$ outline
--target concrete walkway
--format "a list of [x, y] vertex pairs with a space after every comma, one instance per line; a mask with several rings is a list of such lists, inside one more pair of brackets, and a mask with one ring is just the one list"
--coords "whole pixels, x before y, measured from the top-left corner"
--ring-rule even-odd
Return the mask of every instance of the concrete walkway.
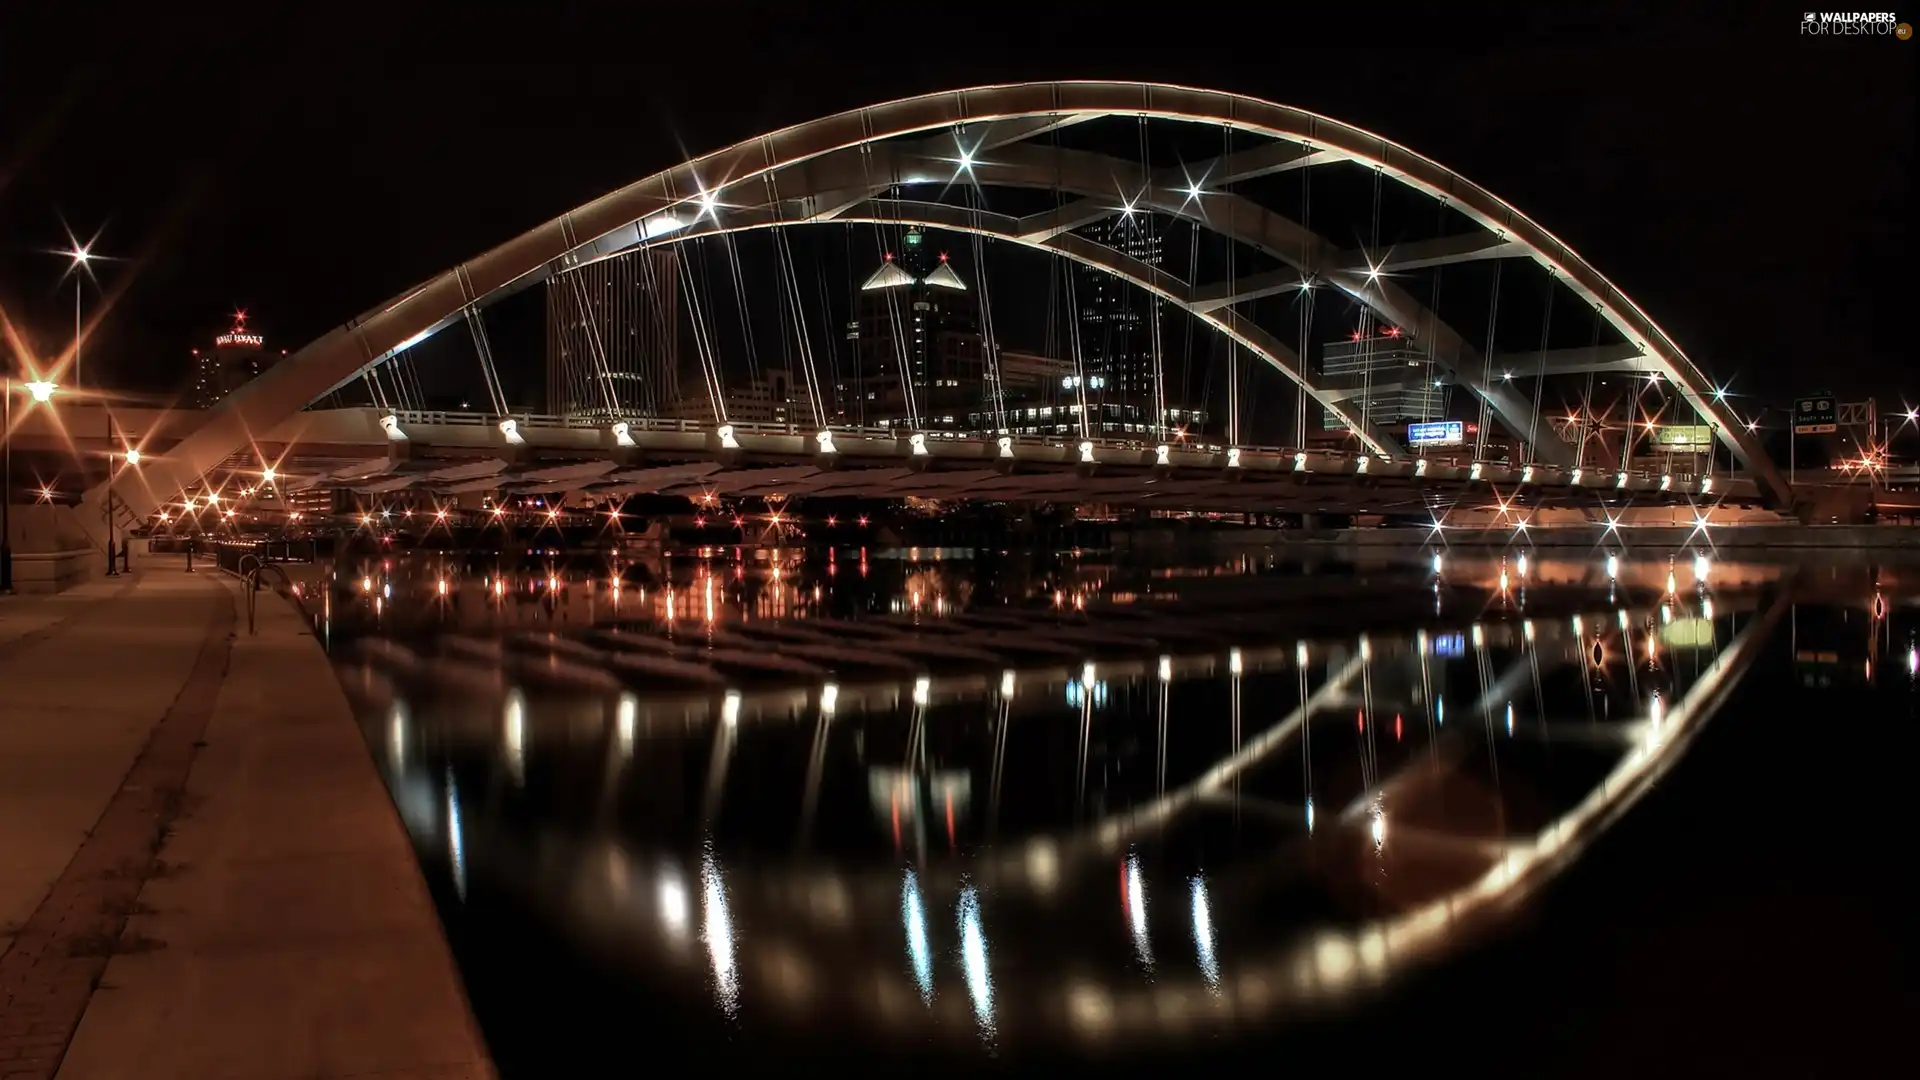
[[90, 585], [58, 597], [0, 598], [0, 957], [0, 1078], [178, 1078], [483, 1077], [493, 1075], [413, 854], [324, 655], [295, 611], [272, 594], [261, 594], [257, 636], [247, 637], [241, 591], [225, 576], [166, 568]]

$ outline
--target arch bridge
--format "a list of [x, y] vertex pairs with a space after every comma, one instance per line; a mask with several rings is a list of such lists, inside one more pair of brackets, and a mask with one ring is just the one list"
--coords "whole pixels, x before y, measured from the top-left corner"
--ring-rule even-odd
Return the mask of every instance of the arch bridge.
[[[1288, 106], [1223, 92], [1140, 82], [1061, 82], [988, 86], [902, 99], [792, 126], [681, 163], [593, 200], [430, 279], [308, 344], [205, 414], [191, 430], [89, 493], [89, 502], [143, 518], [276, 430], [308, 423], [365, 424], [303, 413], [332, 395], [366, 386], [390, 466], [321, 479], [396, 484], [443, 482], [407, 459], [434, 456], [434, 439], [511, 463], [532, 454], [551, 466], [603, 459], [628, 470], [621, 491], [670, 481], [635, 465], [747, 457], [827, 471], [845, 460], [894, 456], [915, 477], [951, 470], [1016, 476], [1059, 466], [1082, 475], [1124, 466], [1155, 482], [1176, 475], [1210, 483], [1257, 471], [1555, 485], [1562, 496], [1600, 500], [1624, 489], [1662, 500], [1736, 497], [1785, 510], [1795, 495], [1723, 393], [1646, 312], [1568, 246], [1505, 201], [1419, 153], [1349, 124]], [[878, 377], [895, 379], [901, 407], [878, 433], [832, 406], [845, 381], [820, 360], [833, 334], [806, 310], [811, 289], [787, 235], [828, 223], [871, 231], [879, 247], [908, 227], [951, 233], [975, 245], [975, 299], [979, 363], [973, 423], [941, 430], [927, 410], [948, 384], [912, 354], [906, 327], [921, 293], [891, 311], [894, 354]], [[780, 432], [752, 422], [714, 312], [721, 299], [676, 259], [672, 324], [688, 328], [706, 390], [693, 412], [664, 417], [657, 385], [629, 394], [622, 387], [677, 379], [678, 351], [670, 347], [661, 371], [620, 371], [617, 308], [588, 296], [589, 274], [644, 253], [683, 250], [723, 243], [740, 309], [777, 309], [797, 395]], [[1024, 429], [1007, 359], [993, 307], [1033, 303], [1019, 286], [990, 290], [985, 246], [1032, 252], [1086, 281], [1118, 279], [1140, 308], [1078, 297], [1071, 285], [1058, 427]], [[572, 364], [592, 399], [545, 421], [505, 400], [486, 327], [491, 304], [543, 283], [585, 335]], [[410, 349], [463, 322], [487, 385], [490, 411], [431, 419], [407, 377]], [[1180, 428], [1162, 317], [1227, 341], [1225, 424], [1203, 435]], [[1311, 213], [1315, 174], [1357, 175], [1372, 187], [1371, 227], [1352, 245], [1336, 239]], [[1638, 433], [1670, 413], [1711, 434], [1687, 471], [1632, 461]], [[1547, 290], [1537, 348], [1501, 345], [1501, 274], [1513, 282], [1538, 278]], [[1265, 368], [1290, 385], [1291, 429], [1264, 452], [1247, 432], [1266, 421], [1246, 379]], [[1481, 274], [1493, 267], [1483, 334], [1441, 303], [1440, 274]], [[749, 297], [740, 276], [736, 238], [771, 234], [778, 295]], [[1408, 422], [1451, 418], [1477, 430], [1464, 446], [1410, 446]], [[1626, 379], [1616, 447], [1590, 393], [1600, 375]], [[1343, 368], [1329, 360], [1326, 308], [1358, 320]], [[1414, 201], [1439, 225], [1382, 234], [1382, 212]], [[1092, 316], [1133, 336], [1132, 358], [1080, 336]], [[1554, 330], [1555, 302], [1587, 343], [1563, 348]], [[1571, 377], [1587, 389], [1575, 409], [1545, 399]], [[1178, 234], [1189, 243], [1184, 268], [1162, 246]], [[1315, 441], [1308, 414], [1321, 413], [1336, 439]], [[1110, 409], [1139, 423], [1099, 424]], [[938, 275], [899, 275], [932, 290]]]

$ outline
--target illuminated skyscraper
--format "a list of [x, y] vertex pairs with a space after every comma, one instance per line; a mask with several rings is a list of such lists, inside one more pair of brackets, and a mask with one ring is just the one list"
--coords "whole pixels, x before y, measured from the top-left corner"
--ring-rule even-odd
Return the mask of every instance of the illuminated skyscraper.
[[195, 408], [208, 409], [264, 371], [275, 358], [266, 352], [263, 336], [248, 328], [246, 311], [236, 311], [230, 329], [216, 338], [210, 350], [193, 349], [194, 359], [188, 401]]
[[914, 227], [906, 232], [899, 253], [888, 252], [854, 297], [855, 320], [848, 326], [856, 370], [835, 384], [836, 422], [912, 426], [917, 411], [920, 427], [951, 428], [963, 423], [966, 410], [976, 408], [983, 390], [984, 365], [979, 300], [926, 232]]
[[[1156, 373], [1153, 329], [1162, 316], [1162, 302], [1101, 269], [1077, 265], [1075, 289], [1078, 310], [1081, 362], [1095, 396], [1136, 406], [1150, 412], [1154, 402]], [[1092, 241], [1154, 268], [1163, 262], [1162, 241], [1147, 213], [1127, 213], [1087, 226], [1078, 233]]]

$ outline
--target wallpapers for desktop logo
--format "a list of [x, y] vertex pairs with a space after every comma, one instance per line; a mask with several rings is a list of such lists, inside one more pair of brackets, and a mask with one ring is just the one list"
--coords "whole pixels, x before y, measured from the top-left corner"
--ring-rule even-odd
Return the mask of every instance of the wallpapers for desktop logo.
[[1899, 21], [1896, 15], [1890, 12], [1805, 12], [1801, 25], [1801, 34], [1811, 36], [1894, 36], [1901, 40], [1908, 40], [1912, 33], [1911, 25]]

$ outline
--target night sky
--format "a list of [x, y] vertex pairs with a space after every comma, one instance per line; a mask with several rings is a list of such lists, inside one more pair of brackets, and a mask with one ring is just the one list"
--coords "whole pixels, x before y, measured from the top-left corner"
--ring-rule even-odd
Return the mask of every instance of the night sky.
[[0, 304], [50, 352], [70, 335], [71, 293], [61, 286], [63, 221], [122, 261], [102, 269], [103, 286], [125, 291], [93, 341], [87, 365], [130, 388], [165, 390], [181, 383], [189, 347], [206, 342], [241, 305], [275, 346], [294, 347], [439, 271], [596, 195], [699, 152], [842, 109], [920, 92], [1014, 79], [1107, 78], [1182, 82], [1251, 94], [1324, 112], [1406, 143], [1503, 196], [1570, 243], [1642, 304], [1702, 364], [1769, 404], [1815, 388], [1920, 401], [1911, 244], [1917, 41], [1801, 38], [1798, 9], [1615, 3], [1606, 17], [1540, 12], [1518, 18], [1445, 14], [1310, 16], [1270, 4], [1222, 29], [1181, 29], [1160, 20], [1186, 8], [1070, 5], [1087, 27], [975, 3], [830, 9], [830, 5], [681, 5], [666, 22], [639, 20], [652, 5], [627, 5], [623, 19], [549, 19], [526, 6], [512, 22], [404, 23], [387, 8], [325, 5], [303, 22], [256, 5], [226, 17], [141, 14], [60, 26], [54, 15], [0, 41]]

